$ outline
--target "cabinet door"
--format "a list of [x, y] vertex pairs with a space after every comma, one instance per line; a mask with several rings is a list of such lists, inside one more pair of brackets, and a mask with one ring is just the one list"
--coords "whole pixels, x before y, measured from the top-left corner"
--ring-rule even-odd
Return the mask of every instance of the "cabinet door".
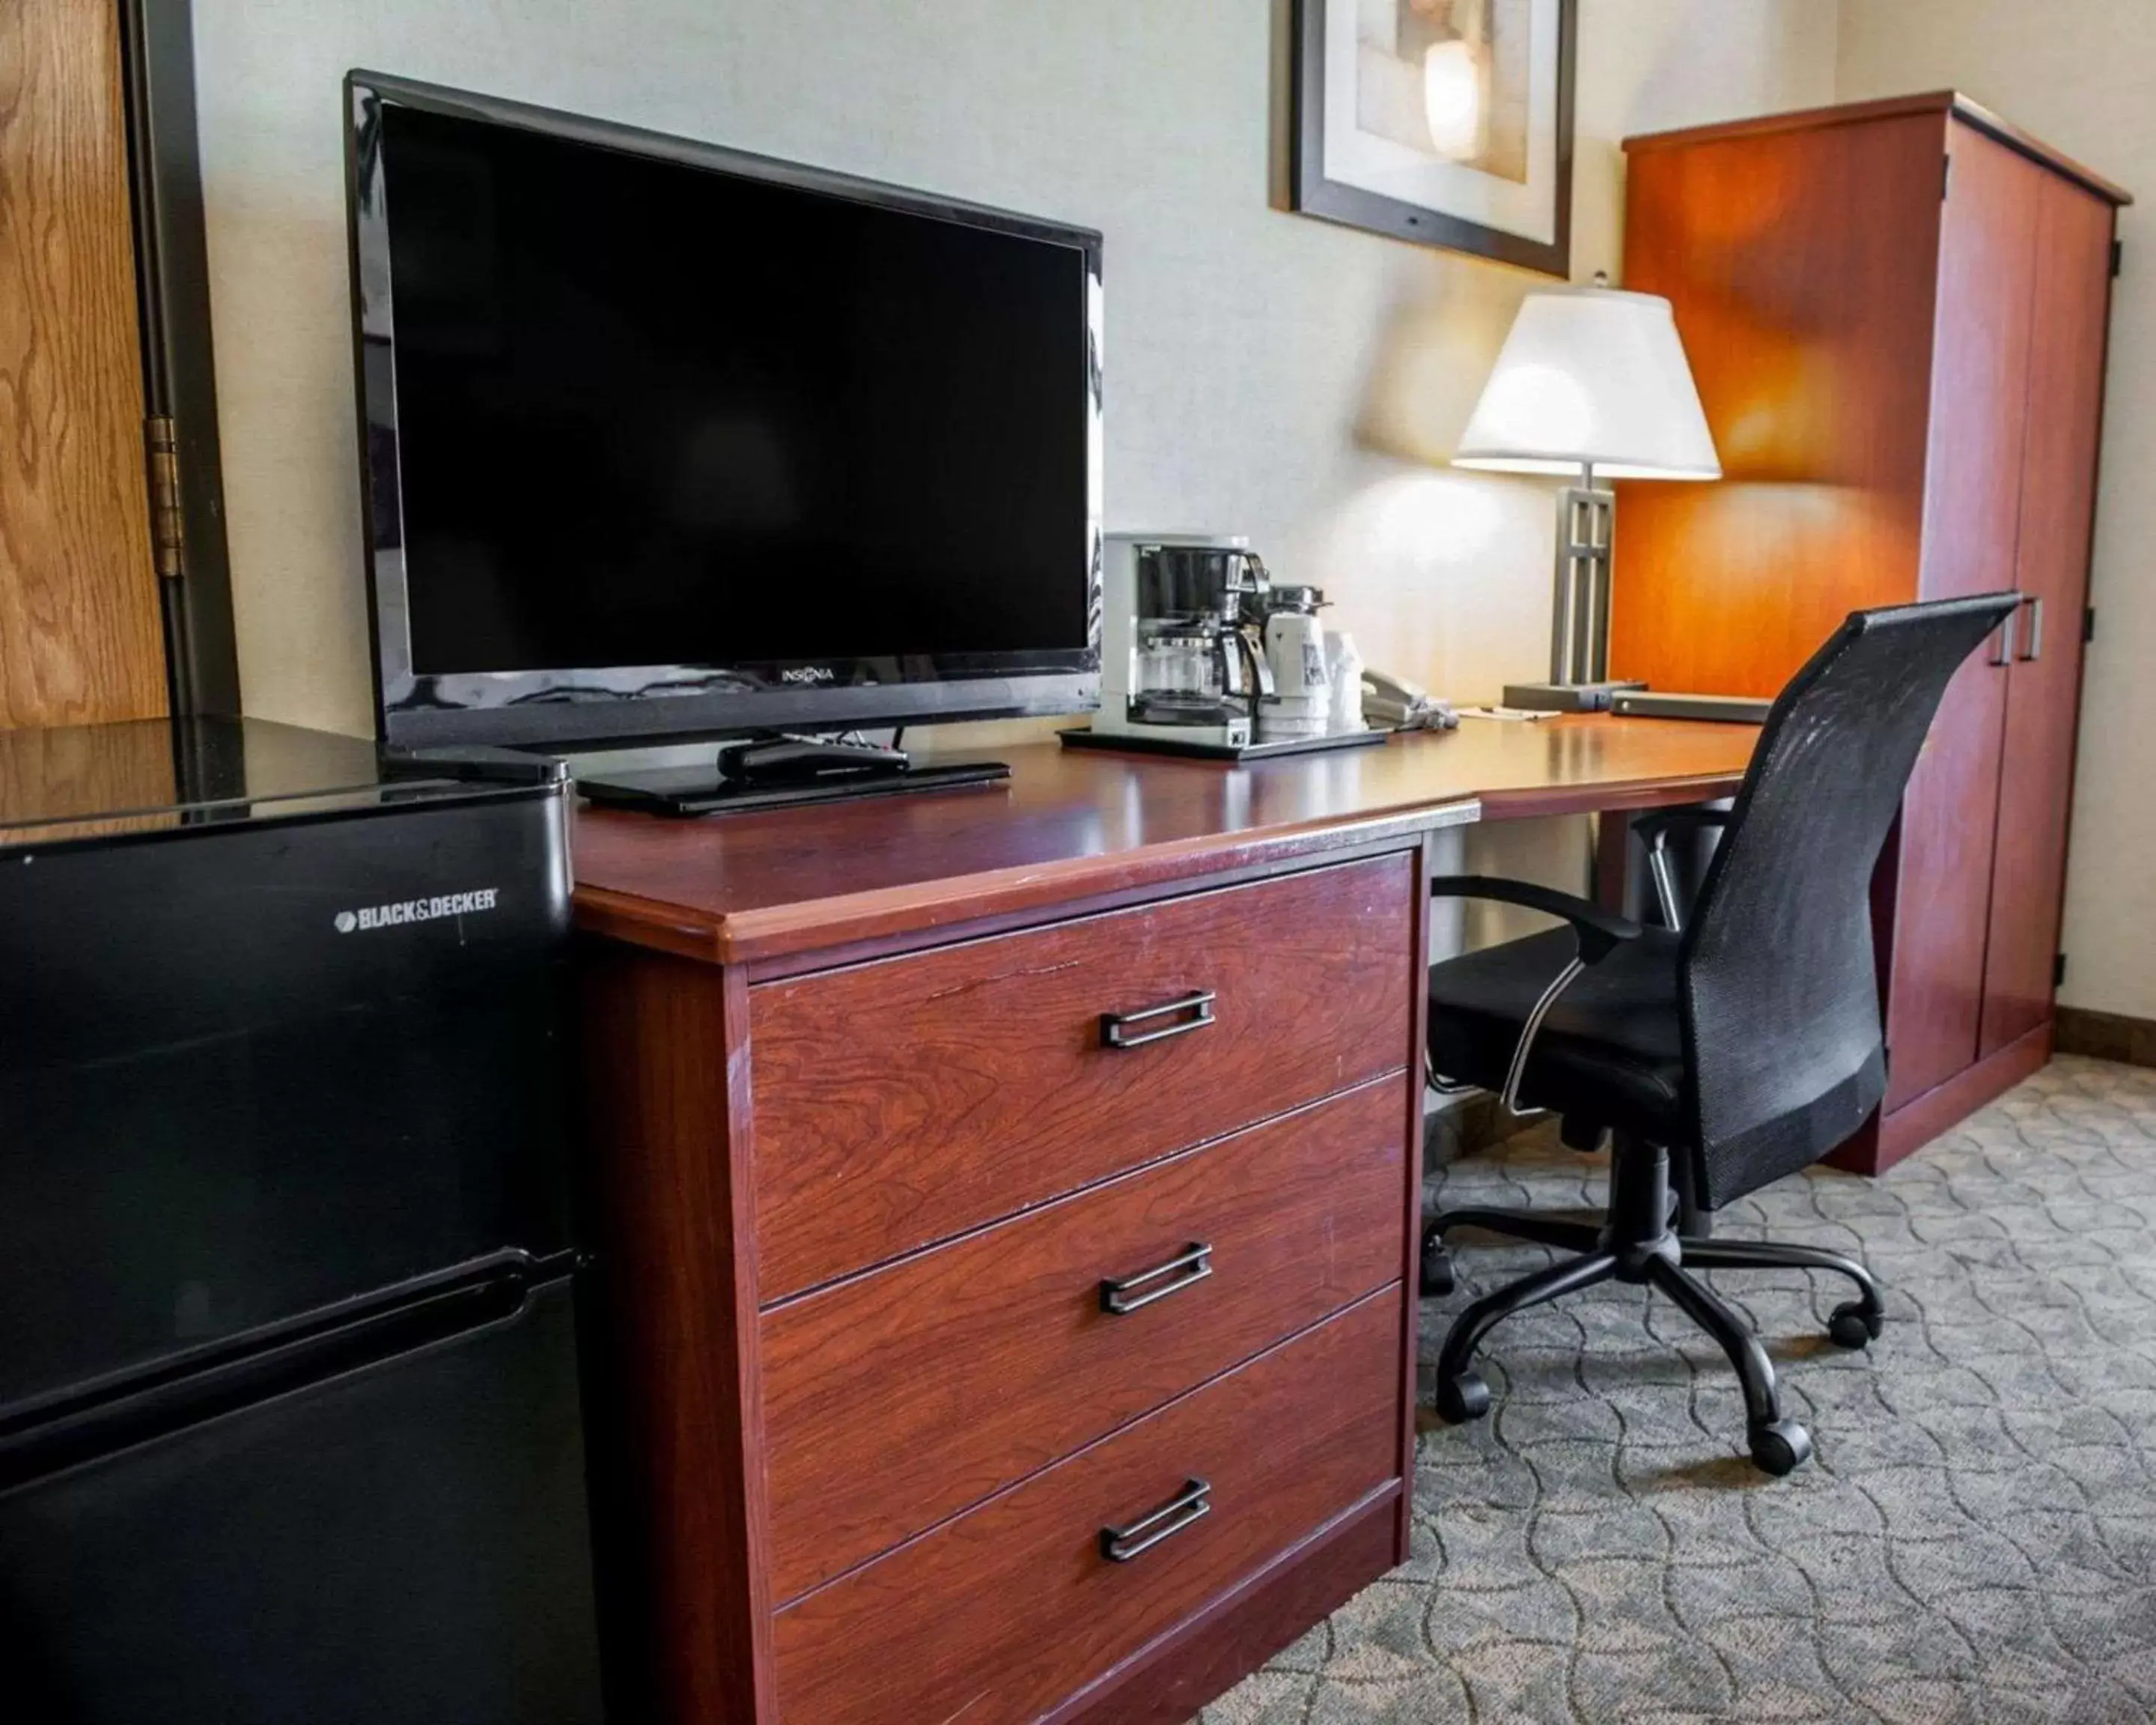
[[2008, 689], [1979, 1053], [1987, 1055], [2042, 1025], [2051, 1017], [2071, 800], [2109, 306], [2114, 212], [2110, 203], [2068, 181], [2046, 176], [2040, 208], [2033, 326], [2017, 574], [2025, 600]]
[[167, 704], [161, 603], [151, 548], [145, 477], [144, 397], [122, 83], [119, 8], [110, 0], [6, 0], [0, 11], [0, 726], [38, 726], [162, 716]]
[[[1925, 599], [2001, 591], [2015, 585], [2035, 270], [2037, 222], [2046, 170], [1958, 122], [1949, 127], [1950, 193], [1943, 207], [1919, 593]], [[1888, 1004], [1889, 1112], [1974, 1064], [1979, 1035], [2008, 672], [1979, 653], [1965, 664], [1949, 686], [1911, 782], [1902, 817]]]

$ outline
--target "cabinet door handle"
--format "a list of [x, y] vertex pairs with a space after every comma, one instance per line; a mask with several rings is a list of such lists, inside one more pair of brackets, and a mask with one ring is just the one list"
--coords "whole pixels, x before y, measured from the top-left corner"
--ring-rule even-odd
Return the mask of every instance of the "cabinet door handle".
[[[1100, 1284], [1100, 1301], [1103, 1311], [1114, 1315], [1126, 1315], [1195, 1285], [1213, 1275], [1210, 1243], [1193, 1242], [1181, 1254], [1162, 1264], [1126, 1278], [1102, 1280]], [[1145, 1292], [1136, 1291], [1157, 1282]]]
[[[1104, 1048], [1126, 1050], [1193, 1031], [1213, 1024], [1216, 992], [1208, 990], [1196, 993], [1158, 1006], [1128, 1014], [1101, 1014], [1100, 1019], [1100, 1035]], [[1179, 1014], [1189, 1014], [1156, 1029], [1132, 1033], [1130, 1027]]]
[[1098, 1537], [1102, 1555], [1111, 1562], [1126, 1563], [1195, 1523], [1210, 1512], [1209, 1483], [1193, 1476], [1174, 1499], [1127, 1525], [1103, 1527]]
[[2022, 662], [2034, 662], [2041, 657], [2043, 639], [2044, 599], [2042, 594], [2027, 596], [2024, 602], [2029, 610], [2029, 627], [2027, 642], [2019, 655]]
[[2003, 619], [1994, 638], [1994, 647], [1987, 663], [1999, 668], [2010, 665], [2016, 656], [2017, 625], [2021, 612], [2018, 606]]

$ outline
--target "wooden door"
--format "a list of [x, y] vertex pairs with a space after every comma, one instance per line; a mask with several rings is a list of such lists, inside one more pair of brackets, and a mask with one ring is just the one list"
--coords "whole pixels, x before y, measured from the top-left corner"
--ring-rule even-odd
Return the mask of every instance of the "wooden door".
[[[1929, 599], [2011, 589], [2015, 580], [2039, 213], [2048, 171], [1958, 121], [1948, 128], [1952, 176], [1943, 210], [1919, 596]], [[1953, 680], [1919, 760], [1903, 807], [1888, 1001], [1889, 1111], [1967, 1069], [1978, 1057], [2008, 671], [1980, 650]]]
[[148, 520], [144, 435], [145, 403], [117, 7], [110, 0], [7, 0], [0, 7], [0, 728], [156, 716], [167, 711], [166, 660]]
[[2071, 795], [2108, 323], [2114, 210], [2110, 202], [2063, 178], [2047, 176], [2041, 186], [2017, 574], [2025, 600], [2015, 660], [2009, 672], [1979, 1054], [1988, 1055], [2044, 1024], [2051, 1019]]

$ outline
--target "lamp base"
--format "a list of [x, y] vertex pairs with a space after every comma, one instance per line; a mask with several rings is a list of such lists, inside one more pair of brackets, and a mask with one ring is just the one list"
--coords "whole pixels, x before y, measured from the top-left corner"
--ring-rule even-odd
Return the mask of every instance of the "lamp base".
[[1611, 680], [1589, 682], [1563, 683], [1534, 683], [1504, 685], [1502, 699], [1507, 706], [1527, 710], [1566, 712], [1609, 711], [1617, 694], [1645, 690], [1645, 682], [1630, 680]]

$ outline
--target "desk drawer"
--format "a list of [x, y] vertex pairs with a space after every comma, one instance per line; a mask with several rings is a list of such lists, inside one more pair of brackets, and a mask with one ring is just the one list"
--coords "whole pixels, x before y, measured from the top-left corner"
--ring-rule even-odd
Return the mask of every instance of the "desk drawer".
[[[1399, 1276], [1405, 1229], [1404, 1080], [1373, 1084], [767, 1312], [761, 1322], [775, 1599], [784, 1601], [1171, 1399]], [[1207, 1255], [1115, 1296], [1122, 1312], [1105, 1310], [1103, 1281], [1173, 1264], [1201, 1244]]]
[[[760, 1297], [768, 1302], [1401, 1067], [1409, 1060], [1414, 868], [1404, 853], [777, 983], [751, 991]], [[1204, 994], [1205, 1006], [1143, 1015]]]
[[[778, 1697], [786, 1725], [879, 1725], [963, 1717], [966, 1725], [1015, 1725], [1040, 1714], [1168, 1630], [1268, 1559], [1398, 1476], [1404, 1301], [1399, 1284], [937, 1530], [779, 1612], [775, 1625]], [[1126, 1562], [1110, 1561], [1102, 1552], [1102, 1530], [1135, 1523], [1182, 1497], [1199, 1481], [1210, 1489], [1125, 1543], [1166, 1535]]]

